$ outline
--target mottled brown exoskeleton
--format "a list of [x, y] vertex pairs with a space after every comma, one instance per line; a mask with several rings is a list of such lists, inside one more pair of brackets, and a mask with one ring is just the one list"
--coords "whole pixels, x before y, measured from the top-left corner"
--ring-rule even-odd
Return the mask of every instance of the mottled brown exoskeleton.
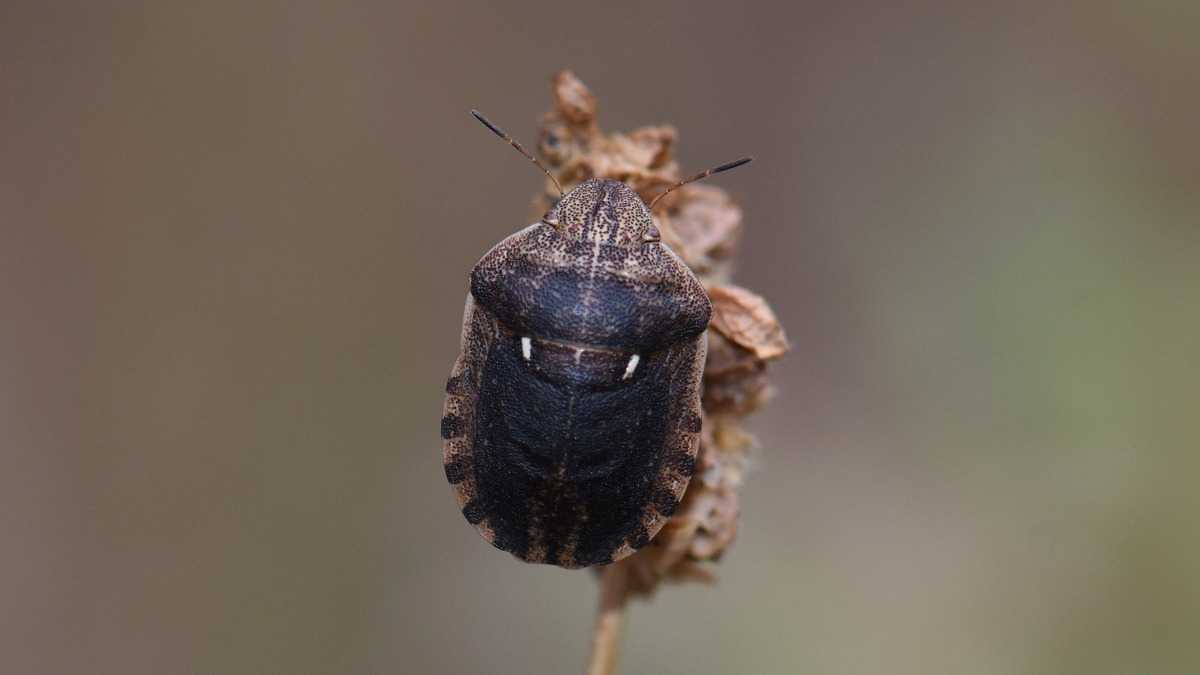
[[[676, 508], [694, 471], [702, 422], [700, 392], [711, 306], [703, 287], [686, 265], [662, 242], [647, 206], [632, 188], [619, 181], [591, 179], [569, 191], [537, 222], [499, 242], [472, 269], [464, 314], [461, 351], [448, 380], [441, 429], [446, 477], [454, 488], [464, 516], [491, 544], [524, 560], [573, 568], [614, 562], [647, 544]], [[473, 110], [473, 115], [541, 168], [557, 184], [557, 180], [521, 146]], [[670, 188], [749, 162], [746, 158], [693, 176]]]

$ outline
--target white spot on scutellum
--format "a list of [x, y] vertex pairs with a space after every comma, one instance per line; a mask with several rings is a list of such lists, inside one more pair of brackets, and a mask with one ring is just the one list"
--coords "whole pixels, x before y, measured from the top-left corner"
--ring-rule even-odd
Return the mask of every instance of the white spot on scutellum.
[[521, 346], [523, 358], [527, 361], [531, 360], [532, 342], [530, 337], [526, 336], [521, 338]]
[[636, 354], [633, 354], [628, 362], [622, 380], [627, 379], [632, 376], [640, 360], [640, 356]]

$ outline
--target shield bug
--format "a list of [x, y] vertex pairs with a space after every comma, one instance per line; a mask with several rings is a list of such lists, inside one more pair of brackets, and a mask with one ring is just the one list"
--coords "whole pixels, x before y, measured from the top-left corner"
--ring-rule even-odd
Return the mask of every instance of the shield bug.
[[[695, 469], [701, 426], [700, 390], [711, 305], [703, 287], [686, 265], [662, 242], [648, 206], [631, 187], [617, 180], [589, 179], [564, 194], [557, 180], [533, 155], [474, 110], [474, 117], [528, 158], [558, 186], [561, 197], [541, 220], [498, 242], [472, 269], [464, 313], [461, 350], [448, 380], [441, 427], [445, 473], [466, 519], [493, 545], [524, 560], [573, 568], [614, 562], [647, 544], [676, 508]], [[654, 199], [684, 184], [750, 162], [748, 157], [681, 180]]]

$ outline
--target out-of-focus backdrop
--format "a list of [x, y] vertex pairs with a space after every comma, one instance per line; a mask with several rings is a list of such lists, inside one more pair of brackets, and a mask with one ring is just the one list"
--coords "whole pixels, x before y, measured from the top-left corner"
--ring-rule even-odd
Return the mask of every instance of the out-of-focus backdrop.
[[549, 76], [569, 66], [597, 93], [606, 129], [672, 122], [686, 169], [755, 154], [755, 164], [716, 179], [745, 205], [747, 231], [736, 281], [770, 298], [795, 346], [774, 371], [779, 395], [752, 423], [762, 445], [746, 485], [742, 529], [714, 587], [669, 588], [631, 612], [622, 660], [626, 673], [1185, 674], [1200, 672], [1200, 308], [1200, 6], [1195, 3], [782, 3], [750, 7], [736, 2], [473, 4], [449, 3], [5, 3], [0, 18], [0, 667], [4, 673], [571, 673], [582, 669], [595, 595], [591, 575], [523, 565], [484, 544], [459, 514], [441, 471], [438, 425], [444, 380], [455, 356], [468, 269], [496, 240], [527, 223], [540, 175], [466, 115], [477, 106], [527, 144], [550, 101]]

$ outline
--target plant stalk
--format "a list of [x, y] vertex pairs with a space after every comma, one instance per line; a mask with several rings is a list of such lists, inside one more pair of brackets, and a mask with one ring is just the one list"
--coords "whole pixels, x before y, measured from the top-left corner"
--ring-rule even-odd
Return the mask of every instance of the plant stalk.
[[587, 675], [614, 675], [616, 671], [625, 609], [628, 597], [627, 565], [619, 563], [606, 566], [601, 573], [598, 608], [593, 633], [591, 657], [588, 666]]

